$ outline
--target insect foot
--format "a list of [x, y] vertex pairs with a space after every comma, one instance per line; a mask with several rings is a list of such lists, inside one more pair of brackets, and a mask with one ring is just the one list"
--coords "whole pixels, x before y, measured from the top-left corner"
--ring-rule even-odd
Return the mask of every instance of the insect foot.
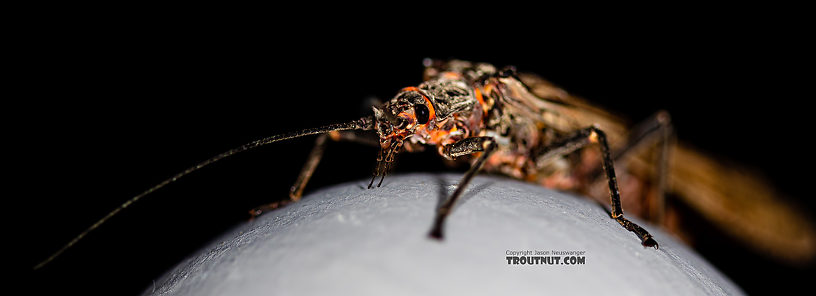
[[429, 233], [429, 237], [437, 240], [442, 241], [444, 237], [442, 233], [442, 232], [441, 228], [435, 228]]
[[642, 240], [642, 245], [645, 247], [654, 247], [656, 251], [658, 248], [659, 250], [659, 244], [649, 235], [648, 237], [644, 237]]
[[432, 229], [429, 234], [429, 237], [436, 240], [441, 241], [442, 241], [444, 237], [442, 229], [443, 229], [443, 219], [439, 217], [442, 214], [438, 214], [436, 219], [435, 219], [433, 228]]
[[291, 200], [283, 200], [279, 201], [260, 206], [249, 211], [249, 213], [251, 216], [250, 221], [267, 212], [277, 209], [281, 208], [293, 202], [295, 202]]

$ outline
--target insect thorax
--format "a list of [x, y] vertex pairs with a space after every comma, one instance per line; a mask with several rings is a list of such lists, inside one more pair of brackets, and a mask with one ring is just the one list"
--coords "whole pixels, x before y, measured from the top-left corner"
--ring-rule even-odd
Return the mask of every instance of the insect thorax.
[[[425, 76], [428, 80], [418, 87], [433, 97], [438, 117], [454, 119], [447, 121], [441, 119], [439, 129], [451, 130], [454, 122], [458, 132], [467, 136], [486, 136], [494, 138], [499, 146], [497, 150], [485, 164], [484, 170], [500, 173], [527, 180], [530, 175], [551, 175], [547, 171], [556, 170], [566, 174], [565, 165], [561, 159], [548, 163], [548, 168], [539, 167], [536, 163], [536, 151], [563, 134], [547, 126], [544, 116], [547, 112], [543, 106], [544, 102], [529, 91], [527, 87], [515, 76], [515, 69], [498, 70], [492, 65], [484, 63], [472, 63], [464, 61], [449, 61], [445, 63], [432, 65], [426, 68]], [[427, 143], [444, 145], [448, 143]]]

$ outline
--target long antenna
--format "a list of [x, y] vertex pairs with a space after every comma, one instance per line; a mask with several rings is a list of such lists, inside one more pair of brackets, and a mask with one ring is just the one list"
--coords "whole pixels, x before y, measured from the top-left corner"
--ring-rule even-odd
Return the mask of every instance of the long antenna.
[[94, 230], [121, 211], [142, 198], [167, 185], [191, 173], [220, 160], [236, 154], [245, 151], [272, 143], [299, 137], [336, 131], [349, 130], [369, 130], [373, 129], [373, 117], [369, 116], [351, 122], [327, 125], [322, 127], [301, 130], [272, 136], [248, 143], [215, 156], [183, 171], [135, 196], [125, 202], [110, 212], [74, 238], [64, 246], [49, 257], [35, 266], [34, 270], [41, 268], [59, 256], [78, 242], [90, 232]]

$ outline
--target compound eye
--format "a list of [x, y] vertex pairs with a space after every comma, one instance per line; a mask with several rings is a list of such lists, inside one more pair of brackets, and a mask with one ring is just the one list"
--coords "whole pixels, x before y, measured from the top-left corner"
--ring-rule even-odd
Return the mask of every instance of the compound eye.
[[429, 109], [423, 104], [416, 104], [414, 108], [414, 112], [417, 119], [417, 123], [420, 124], [425, 124], [428, 122], [430, 114]]

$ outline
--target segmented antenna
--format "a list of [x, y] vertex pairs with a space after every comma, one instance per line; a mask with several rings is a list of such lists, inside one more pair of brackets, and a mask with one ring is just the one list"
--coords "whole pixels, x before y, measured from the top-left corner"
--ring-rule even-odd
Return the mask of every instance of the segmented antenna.
[[142, 198], [167, 185], [176, 181], [182, 177], [220, 160], [236, 154], [245, 151], [272, 143], [299, 137], [336, 131], [349, 130], [372, 130], [374, 120], [372, 116], [368, 116], [351, 122], [327, 125], [322, 127], [301, 130], [283, 134], [276, 135], [251, 142], [225, 152], [215, 156], [183, 171], [135, 196], [125, 202], [110, 212], [74, 238], [68, 243], [45, 260], [35, 266], [34, 270], [41, 268], [56, 258], [83, 238], [90, 232], [94, 230], [121, 211]]

